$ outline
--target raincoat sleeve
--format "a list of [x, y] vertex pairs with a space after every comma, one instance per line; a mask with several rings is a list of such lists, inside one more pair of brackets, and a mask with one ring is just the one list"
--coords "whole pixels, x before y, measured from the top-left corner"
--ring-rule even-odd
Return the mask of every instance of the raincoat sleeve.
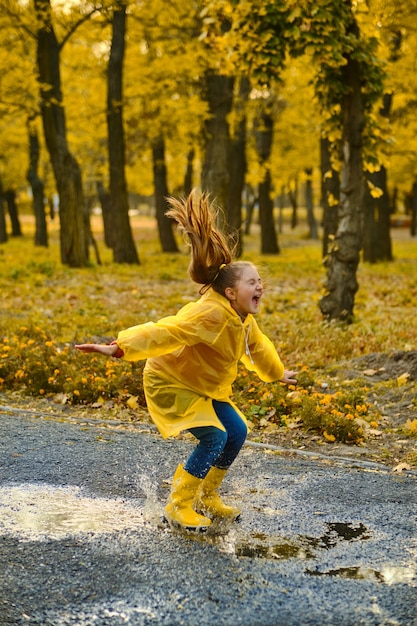
[[251, 330], [249, 340], [249, 345], [250, 355], [244, 354], [241, 359], [247, 369], [251, 371], [255, 371], [261, 380], [265, 382], [271, 382], [281, 380], [284, 374], [284, 367], [274, 345], [268, 337], [262, 333], [254, 319], [251, 320]]
[[[163, 318], [157, 322], [150, 322], [129, 328], [120, 332], [117, 338], [117, 344], [124, 352], [123, 359], [129, 361], [136, 361], [171, 353], [185, 345], [190, 346], [200, 343], [212, 344], [220, 332], [219, 321], [215, 316], [210, 316], [210, 311], [204, 310], [196, 303], [191, 303], [182, 308], [176, 315]], [[204, 326], [201, 322], [204, 317]]]

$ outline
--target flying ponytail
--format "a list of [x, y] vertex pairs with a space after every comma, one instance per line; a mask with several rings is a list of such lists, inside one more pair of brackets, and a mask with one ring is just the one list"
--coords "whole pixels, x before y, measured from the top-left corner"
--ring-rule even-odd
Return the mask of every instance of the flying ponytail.
[[236, 246], [231, 245], [225, 235], [216, 227], [218, 211], [210, 200], [208, 194], [193, 189], [187, 198], [177, 199], [171, 196], [167, 199], [171, 208], [166, 213], [167, 217], [177, 222], [178, 226], [191, 248], [191, 259], [188, 271], [190, 278], [195, 282], [203, 286], [199, 293], [204, 292], [215, 283], [220, 273], [225, 273], [224, 269], [230, 266], [233, 259]]

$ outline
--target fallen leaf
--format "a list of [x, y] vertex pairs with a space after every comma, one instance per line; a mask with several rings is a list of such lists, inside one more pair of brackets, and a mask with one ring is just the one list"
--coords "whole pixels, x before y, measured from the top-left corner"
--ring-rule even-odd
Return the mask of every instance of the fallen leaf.
[[367, 431], [368, 434], [371, 435], [378, 437], [376, 436], [381, 436], [383, 433], [383, 431], [377, 429], [371, 428], [370, 427]]
[[394, 467], [392, 471], [395, 472], [400, 473], [405, 470], [410, 470], [411, 468], [412, 467], [408, 464], [404, 462], [401, 462], [403, 463], [399, 463], [396, 467]]
[[397, 378], [397, 384], [400, 386], [406, 384], [410, 376], [411, 375], [407, 372], [405, 372]]
[[370, 368], [371, 369], [364, 370], [363, 373], [364, 374], [368, 376], [373, 376], [378, 373], [378, 370], [377, 370]]
[[54, 396], [54, 403], [58, 404], [62, 404], [64, 405], [68, 402], [69, 398], [69, 397], [67, 394], [63, 393], [59, 393]]
[[298, 391], [292, 391], [288, 393], [287, 393], [285, 397], [288, 404], [291, 405], [298, 405], [302, 404], [302, 397], [300, 392]]
[[279, 428], [280, 427], [276, 424], [272, 423], [273, 424], [268, 424], [264, 429], [264, 433], [269, 434], [267, 433], [272, 433], [276, 432]]
[[138, 396], [132, 396], [130, 397], [129, 397], [126, 403], [131, 409], [138, 409], [139, 407], [137, 400], [138, 400]]
[[323, 433], [324, 438], [329, 442], [333, 442], [337, 439], [336, 438], [333, 434], [328, 434], [325, 430]]
[[90, 406], [93, 408], [102, 408], [105, 402], [104, 398], [101, 395], [97, 400], [97, 401]]

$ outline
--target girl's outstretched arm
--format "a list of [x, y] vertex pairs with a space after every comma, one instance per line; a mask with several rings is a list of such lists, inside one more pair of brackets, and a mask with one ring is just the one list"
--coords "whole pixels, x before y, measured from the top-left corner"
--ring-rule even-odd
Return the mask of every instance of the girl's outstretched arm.
[[73, 346], [78, 350], [85, 353], [90, 353], [95, 352], [100, 353], [106, 356], [115, 356], [119, 349], [117, 343], [111, 344], [80, 344]]

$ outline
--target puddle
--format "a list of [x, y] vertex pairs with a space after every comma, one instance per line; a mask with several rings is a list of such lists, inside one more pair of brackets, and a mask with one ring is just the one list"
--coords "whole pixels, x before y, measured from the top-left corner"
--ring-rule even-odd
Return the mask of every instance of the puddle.
[[[284, 560], [294, 558], [302, 560], [318, 559], [320, 550], [329, 550], [341, 541], [353, 542], [368, 540], [372, 535], [362, 523], [356, 525], [343, 523], [326, 523], [327, 530], [321, 537], [299, 536], [292, 538], [275, 537], [260, 533], [251, 533], [243, 542], [241, 538], [236, 538], [234, 546], [234, 554], [239, 557], [260, 558], [278, 560]], [[342, 567], [326, 571], [322, 571], [318, 569], [306, 569], [304, 573], [314, 576], [332, 576], [341, 578], [370, 581], [389, 585], [403, 583], [413, 586], [417, 586], [417, 571], [414, 564], [409, 567], [405, 566], [385, 565], [379, 570], [362, 566], [354, 567]]]
[[[44, 541], [48, 539], [59, 539], [80, 534], [114, 534], [120, 531], [136, 530], [147, 528], [161, 528], [160, 519], [162, 507], [158, 502], [154, 484], [147, 479], [139, 480], [139, 485], [146, 498], [140, 509], [133, 501], [126, 501], [120, 498], [94, 498], [78, 487], [60, 487], [27, 483], [0, 487], [0, 533], [15, 537], [22, 541]], [[260, 532], [243, 533], [233, 524], [221, 535], [196, 536], [194, 540], [213, 544], [219, 551], [241, 558], [280, 560], [297, 559], [302, 560], [317, 559], [321, 551], [330, 549], [342, 541], [352, 542], [368, 540], [371, 534], [363, 524], [338, 523], [326, 523], [326, 530], [321, 537], [301, 536], [290, 537], [271, 536]], [[415, 567], [387, 566], [377, 570], [365, 567], [343, 567], [326, 571], [318, 569], [306, 569], [305, 573], [312, 576], [331, 576], [349, 579], [364, 580], [388, 584], [405, 583], [417, 587], [417, 575]]]
[[272, 537], [261, 533], [252, 533], [249, 537], [247, 541], [236, 544], [235, 549], [236, 556], [241, 557], [276, 559], [287, 559], [291, 558], [308, 559], [312, 559], [316, 557], [316, 553], [318, 549], [329, 549], [336, 545], [339, 541], [346, 541], [365, 540], [370, 538], [370, 534], [367, 529], [363, 524], [354, 525], [346, 523], [326, 523], [327, 530], [321, 537], [299, 536], [294, 539]]
[[280, 560], [286, 560], [291, 558], [306, 559], [310, 559], [315, 557], [314, 547], [306, 536], [295, 539], [291, 539], [272, 537], [259, 533], [253, 533], [243, 542], [237, 541], [235, 547], [235, 554], [239, 557], [262, 558]]
[[79, 487], [56, 487], [52, 485], [22, 484], [0, 487], [0, 532], [17, 537], [23, 540], [43, 540], [47, 538], [61, 539], [66, 536], [81, 533], [110, 533], [142, 527], [148, 524], [148, 518], [140, 508], [122, 499], [91, 498], [87, 496]]
[[409, 584], [414, 582], [413, 586], [417, 586], [417, 572], [410, 568], [397, 566], [385, 566], [379, 571], [373, 569], [360, 566], [361, 567], [347, 567], [335, 569], [327, 571], [311, 570], [305, 570], [305, 573], [314, 576], [335, 576], [350, 579], [361, 580], [365, 580], [384, 583], [390, 585], [392, 584], [405, 583]]

